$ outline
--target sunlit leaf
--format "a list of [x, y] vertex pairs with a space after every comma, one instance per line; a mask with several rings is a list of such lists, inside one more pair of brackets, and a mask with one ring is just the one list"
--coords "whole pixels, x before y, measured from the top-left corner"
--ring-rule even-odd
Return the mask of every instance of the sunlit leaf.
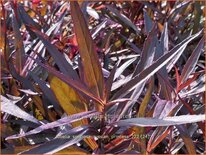
[[138, 126], [145, 127], [166, 126], [177, 125], [190, 123], [194, 123], [198, 122], [205, 121], [205, 115], [184, 115], [180, 116], [166, 117], [162, 119], [150, 118], [133, 118], [124, 120], [120, 120], [120, 121], [114, 123], [114, 125], [119, 126]]
[[38, 146], [28, 150], [22, 152], [19, 154], [52, 154], [64, 149], [75, 144], [83, 139], [83, 136], [88, 133], [89, 133], [89, 129], [86, 129], [89, 127], [85, 126], [87, 127], [78, 127], [71, 130], [66, 133], [60, 137], [58, 137], [52, 140]]
[[[89, 112], [85, 112], [71, 115], [50, 123], [44, 124], [34, 129], [29, 131], [30, 132], [22, 133], [24, 134], [13, 135], [6, 138], [7, 140], [12, 139], [14, 139], [30, 135], [39, 133], [45, 130], [52, 129], [56, 127], [62, 126], [70, 123], [76, 122], [80, 120], [83, 120], [84, 118], [88, 118], [90, 117], [99, 115], [99, 113], [97, 112], [91, 111], [87, 111]], [[87, 123], [83, 123], [80, 125], [85, 124]]]
[[155, 74], [155, 73], [169, 62], [171, 63], [168, 65], [169, 70], [173, 65], [173, 63], [169, 61], [172, 60], [172, 59], [176, 61], [178, 60], [176, 56], [178, 52], [178, 56], [180, 52], [181, 54], [186, 47], [186, 46], [190, 41], [202, 33], [200, 32], [196, 34], [195, 35], [190, 37], [183, 41], [184, 42], [180, 44], [175, 47], [169, 52], [164, 55], [157, 60], [150, 66], [137, 75], [128, 82], [126, 86], [120, 89], [115, 95], [116, 96], [118, 96], [124, 92], [131, 90], [138, 86], [148, 79], [150, 77]]
[[23, 119], [28, 120], [35, 123], [39, 124], [39, 121], [35, 118], [21, 109], [16, 105], [14, 104], [21, 100], [22, 99], [16, 100], [18, 101], [13, 101], [8, 99], [5, 97], [1, 95], [1, 111], [9, 114]]

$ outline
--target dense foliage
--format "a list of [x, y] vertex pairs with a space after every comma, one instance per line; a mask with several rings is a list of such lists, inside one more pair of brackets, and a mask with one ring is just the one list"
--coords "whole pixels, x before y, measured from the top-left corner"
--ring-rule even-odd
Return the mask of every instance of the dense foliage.
[[42, 0], [24, 1], [1, 1], [0, 7], [1, 25], [0, 42], [1, 64], [1, 143], [2, 153], [38, 154], [51, 153], [90, 153], [103, 154], [107, 153], [118, 154], [128, 153], [193, 154], [205, 152], [205, 105], [205, 74], [204, 32], [203, 28], [205, 19], [203, 15], [204, 1], [154, 1], [114, 2], [110, 1], [100, 2], [70, 2], [57, 0], [51, 1]]

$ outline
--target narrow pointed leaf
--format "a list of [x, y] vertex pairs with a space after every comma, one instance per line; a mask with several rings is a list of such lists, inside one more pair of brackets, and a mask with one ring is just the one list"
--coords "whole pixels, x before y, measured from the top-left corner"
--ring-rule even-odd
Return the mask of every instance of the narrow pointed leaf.
[[35, 33], [43, 43], [53, 58], [55, 62], [58, 66], [60, 69], [60, 71], [66, 75], [67, 75], [73, 78], [78, 81], [79, 79], [78, 75], [77, 74], [73, 69], [71, 65], [67, 62], [62, 53], [60, 53], [54, 45], [49, 42], [51, 41], [48, 41], [48, 37], [44, 34], [37, 30], [37, 29], [30, 27], [30, 28], [34, 33], [35, 31]]
[[189, 134], [187, 129], [182, 125], [177, 125], [179, 126], [176, 126], [178, 130], [180, 133], [180, 135], [184, 142], [186, 147], [189, 154], [196, 154], [196, 149], [192, 139], [191, 138]]
[[117, 65], [116, 64], [110, 73], [108, 78], [106, 82], [105, 93], [104, 92], [105, 96], [105, 97], [106, 102], [109, 98], [109, 97], [111, 90], [114, 79], [115, 74], [117, 69]]
[[101, 66], [98, 57], [97, 53], [96, 53], [94, 44], [87, 25], [82, 12], [78, 4], [78, 2], [70, 2], [71, 11], [71, 15], [73, 20], [75, 32], [76, 33], [77, 41], [81, 58], [82, 64], [84, 68], [84, 74], [85, 78], [84, 81], [85, 83], [95, 95], [101, 98], [103, 98], [104, 81]]
[[[157, 60], [150, 66], [144, 70], [136, 76], [129, 81], [125, 86], [126, 87], [121, 88], [115, 95], [115, 96], [119, 96], [126, 92], [126, 91], [131, 90], [138, 86], [144, 82], [150, 77], [153, 75], [164, 66], [174, 58], [175, 58], [176, 61], [176, 57], [177, 53], [182, 53], [185, 48], [189, 42], [201, 34], [201, 32], [198, 33], [186, 39], [181, 43], [179, 44], [175, 47], [169, 52], [164, 55]], [[174, 66], [172, 65], [168, 65], [168, 67]]]
[[163, 32], [162, 32], [160, 40], [160, 45], [163, 53], [167, 53], [169, 50], [169, 45], [168, 30], [168, 25], [169, 24], [165, 23]]
[[178, 89], [181, 83], [180, 78], [180, 76], [178, 70], [176, 66], [174, 66], [175, 70], [176, 79], [177, 85], [176, 83], [177, 87], [176, 85], [177, 89]]
[[38, 84], [41, 89], [43, 93], [43, 95], [45, 95], [53, 106], [54, 106], [55, 110], [60, 114], [62, 113], [62, 110], [54, 94], [51, 89], [47, 86], [45, 81], [39, 79], [39, 77], [37, 77], [34, 73], [30, 72], [31, 77], [33, 78], [36, 83], [38, 83]]
[[17, 21], [14, 14], [12, 14], [12, 25], [14, 30], [14, 34], [15, 40], [14, 39], [15, 44], [16, 54], [16, 66], [17, 72], [21, 73], [22, 70], [25, 63], [25, 53], [24, 48], [23, 41], [20, 30], [19, 29]]
[[151, 98], [152, 93], [154, 86], [154, 79], [151, 79], [148, 90], [147, 91], [141, 104], [140, 103], [140, 107], [137, 115], [139, 117], [145, 117], [146, 111], [147, 106]]
[[136, 59], [137, 58], [132, 58], [134, 59], [131, 59], [127, 61], [119, 67], [117, 69], [115, 73], [114, 80], [120, 76], [129, 65], [133, 63]]
[[[200, 31], [192, 36], [190, 36], [187, 38], [186, 39], [175, 47], [172, 49], [179, 47], [177, 46], [182, 46], [178, 48], [181, 49], [179, 51], [176, 55], [176, 56], [172, 58], [172, 59], [167, 66], [167, 71], [170, 71], [178, 60], [179, 60], [180, 57], [186, 48], [188, 43], [194, 39], [202, 34], [203, 30]], [[183, 42], [185, 42], [187, 39], [187, 42], [183, 44]]]
[[[160, 97], [165, 99], [167, 100], [171, 100], [172, 96], [171, 98], [171, 91], [172, 91], [170, 87], [166, 84], [165, 83], [166, 80], [168, 84], [169, 83], [169, 79], [168, 74], [166, 68], [166, 66], [164, 66], [157, 72], [157, 76], [160, 83], [161, 88], [160, 93]], [[156, 47], [157, 49], [155, 55], [155, 60], [156, 60], [163, 55], [169, 52], [169, 47], [168, 30], [168, 24], [166, 23], [165, 22], [164, 27], [163, 32], [162, 32], [160, 40], [160, 43], [157, 42]], [[165, 81], [161, 79], [163, 78], [161, 77], [164, 77]]]
[[141, 72], [146, 68], [152, 64], [154, 58], [155, 52], [156, 51], [155, 48], [157, 40], [156, 35], [157, 32], [156, 25], [154, 25], [151, 30], [151, 32], [149, 32], [146, 40], [144, 44], [143, 49], [142, 51], [140, 60], [134, 71], [133, 76], [135, 76]]
[[87, 118], [99, 115], [100, 114], [99, 112], [89, 111], [88, 112], [84, 112], [80, 113], [65, 117], [56, 121], [50, 123], [44, 124], [34, 129], [29, 131], [29, 132], [24, 133], [10, 136], [6, 138], [6, 140], [19, 138], [24, 137], [30, 135], [39, 133], [45, 130], [52, 129], [56, 127], [58, 127], [69, 124], [73, 122], [74, 122]]
[[117, 16], [117, 19], [118, 17], [120, 21], [124, 24], [131, 28], [138, 34], [140, 33], [140, 32], [134, 23], [132, 23], [132, 21], [124, 15], [120, 13], [119, 12], [117, 9], [108, 5], [107, 4], [106, 8]]
[[146, 10], [144, 10], [144, 21], [145, 31], [147, 35], [152, 29], [153, 25], [153, 23], [151, 19]]
[[[69, 86], [64, 82], [59, 79], [59, 78], [52, 76], [50, 76], [49, 79], [50, 87], [51, 89], [54, 93], [61, 106], [68, 115], [71, 115], [82, 112], [87, 111], [88, 107], [88, 106], [85, 102], [80, 95], [78, 95], [76, 91]], [[87, 120], [83, 120], [72, 124], [74, 127], [87, 124], [88, 123]]]
[[71, 130], [73, 131], [69, 131], [60, 137], [58, 137], [52, 140], [38, 146], [28, 150], [24, 151], [18, 154], [53, 154], [64, 149], [77, 143], [83, 139], [85, 134], [89, 133], [89, 131], [88, 127], [85, 128], [81, 127], [77, 127], [73, 129]]
[[188, 86], [194, 81], [196, 80], [194, 79], [196, 79], [198, 75], [197, 74], [195, 75], [191, 78], [186, 81], [186, 82], [181, 84], [179, 87], [177, 92], [181, 91], [183, 89]]
[[133, 118], [119, 121], [114, 123], [113, 125], [120, 126], [134, 126], [149, 127], [166, 126], [177, 125], [190, 123], [194, 123], [198, 122], [205, 121], [205, 115], [201, 115], [203, 114], [199, 115], [184, 115], [180, 116], [166, 117], [162, 119], [148, 118]]
[[168, 134], [170, 130], [170, 127], [157, 127], [152, 134], [148, 142], [147, 147], [147, 151], [150, 152], [156, 147], [157, 147], [157, 146]]
[[1, 95], [1, 111], [17, 117], [20, 118], [33, 122], [39, 124], [39, 121], [35, 118], [21, 109], [16, 105], [14, 104], [19, 101], [14, 101], [10, 100], [5, 97]]
[[156, 118], [162, 119], [168, 116], [169, 114], [176, 105], [176, 104], [170, 101], [164, 100], [159, 99], [156, 105], [153, 113], [153, 117]]
[[182, 71], [180, 79], [181, 79], [181, 82], [185, 82], [191, 73], [193, 72], [199, 57], [201, 53], [202, 51], [203, 53], [204, 43], [204, 36], [200, 41], [197, 46], [194, 50], [192, 54], [189, 58], [184, 66], [183, 70]]
[[78, 81], [75, 80], [70, 77], [60, 73], [60, 72], [55, 70], [55, 69], [50, 66], [44, 64], [39, 61], [40, 60], [35, 60], [35, 61], [49, 72], [51, 73], [60, 79], [64, 82], [68, 84], [71, 87], [83, 95], [84, 95], [95, 101], [99, 104], [102, 105], [102, 100], [93, 95], [87, 87]]

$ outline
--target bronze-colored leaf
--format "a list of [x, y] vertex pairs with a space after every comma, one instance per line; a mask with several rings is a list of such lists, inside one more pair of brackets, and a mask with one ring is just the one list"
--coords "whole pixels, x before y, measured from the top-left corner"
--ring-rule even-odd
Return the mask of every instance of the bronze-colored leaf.
[[[70, 2], [71, 11], [71, 15], [73, 20], [75, 33], [76, 33], [77, 41], [81, 58], [82, 63], [84, 71], [84, 81], [85, 83], [90, 89], [94, 94], [102, 99], [104, 95], [103, 96], [104, 90], [104, 81], [100, 63], [98, 57], [97, 53], [96, 53], [94, 44], [87, 25], [78, 3], [79, 2]], [[101, 111], [102, 108], [101, 108], [98, 104], [97, 109]]]

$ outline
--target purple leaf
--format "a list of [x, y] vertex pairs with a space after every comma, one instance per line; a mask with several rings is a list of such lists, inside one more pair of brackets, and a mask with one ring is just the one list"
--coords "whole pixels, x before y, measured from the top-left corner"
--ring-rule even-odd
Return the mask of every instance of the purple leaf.
[[34, 73], [30, 72], [29, 73], [34, 80], [39, 86], [43, 93], [42, 95], [45, 95], [50, 102], [54, 107], [56, 111], [60, 114], [62, 113], [62, 109], [57, 100], [55, 96], [55, 95], [51, 89], [47, 86], [45, 81], [39, 79]]
[[114, 79], [115, 81], [117, 77], [118, 78], [125, 70], [128, 66], [134, 62], [137, 58], [132, 58], [134, 59], [131, 59], [122, 64], [120, 67], [118, 67], [115, 73]]
[[109, 94], [110, 96], [112, 86], [114, 79], [115, 74], [117, 69], [117, 65], [115, 65], [110, 73], [108, 78], [106, 82], [105, 93], [105, 99], [108, 100], [109, 98]]
[[168, 30], [168, 25], [169, 24], [165, 23], [163, 31], [161, 35], [160, 42], [160, 46], [162, 50], [160, 51], [162, 51], [159, 56], [157, 57], [161, 56], [161, 54], [164, 54], [168, 52], [169, 50], [169, 45]]
[[173, 57], [171, 61], [168, 63], [166, 67], [168, 72], [173, 68], [175, 64], [179, 59], [182, 54], [186, 48], [189, 42], [190, 42], [194, 39], [201, 35], [203, 31], [202, 29], [201, 31], [200, 31], [197, 33], [191, 36], [190, 36], [174, 47], [171, 51], [171, 52], [174, 51], [178, 51], [175, 56], [176, 57]]
[[133, 24], [131, 20], [124, 15], [120, 13], [119, 12], [118, 10], [113, 7], [112, 7], [108, 5], [106, 5], [106, 8], [110, 11], [117, 17], [119, 18], [119, 21], [120, 19], [123, 23], [131, 28], [138, 34], [140, 33], [140, 30], [138, 30], [135, 24]]
[[14, 39], [15, 45], [15, 58], [16, 66], [15, 66], [18, 73], [22, 73], [21, 72], [25, 63], [25, 58], [26, 60], [24, 48], [23, 41], [20, 30], [19, 31], [19, 26], [17, 22], [16, 18], [14, 14], [12, 14], [12, 24], [14, 32], [14, 36], [15, 40]]
[[55, 69], [48, 65], [46, 65], [42, 63], [38, 60], [35, 60], [39, 65], [46, 69], [46, 70], [54, 75], [66, 83], [71, 87], [76, 90], [83, 95], [89, 97], [89, 98], [94, 100], [95, 101], [99, 104], [103, 104], [103, 101], [99, 98], [98, 98], [92, 93], [90, 91], [86, 86], [78, 81], [75, 80], [77, 79], [73, 79], [69, 76], [67, 76], [63, 74], [58, 71], [55, 70]]
[[54, 45], [49, 42], [47, 36], [46, 36], [39, 31], [33, 28], [29, 28], [39, 37], [39, 39], [42, 41], [49, 52], [54, 59], [55, 63], [57, 64], [60, 69], [60, 71], [66, 75], [67, 75], [73, 78], [78, 81], [79, 81], [79, 78], [77, 74], [73, 69], [71, 65], [67, 62], [62, 53], [60, 53]]
[[204, 115], [200, 114], [202, 115], [185, 115], [169, 117], [166, 117], [162, 119], [150, 118], [133, 118], [129, 119], [121, 120], [112, 124], [112, 125], [117, 126], [132, 126], [149, 127], [165, 126], [178, 125], [190, 123], [194, 123], [198, 122], [205, 121], [205, 113]]
[[89, 129], [88, 126], [84, 126], [82, 127], [77, 127], [68, 131], [68, 132], [64, 134], [59, 137], [57, 137], [54, 139], [38, 146], [20, 153], [18, 154], [53, 154], [64, 149], [77, 143], [83, 139], [85, 134], [90, 134], [92, 135], [96, 133], [90, 131], [90, 127]]
[[113, 98], [118, 98], [116, 97], [122, 96], [122, 94], [128, 91], [130, 91], [132, 90], [143, 83], [149, 78], [153, 75], [164, 66], [170, 62], [171, 62], [168, 66], [167, 66], [170, 70], [172, 66], [173, 67], [174, 64], [171, 61], [172, 59], [176, 61], [177, 59], [177, 54], [182, 53], [184, 49], [185, 49], [187, 44], [192, 40], [198, 36], [203, 32], [201, 30], [200, 32], [186, 39], [181, 43], [176, 46], [169, 52], [164, 55], [157, 60], [150, 66], [148, 67], [133, 78], [123, 87], [117, 92]]
[[168, 115], [172, 110], [175, 106], [176, 108], [176, 104], [171, 101], [164, 100], [158, 99], [158, 101], [156, 105], [154, 110], [153, 117], [156, 118], [162, 119], [168, 116]]
[[83, 119], [86, 118], [92, 117], [100, 114], [99, 112], [89, 111], [88, 112], [84, 112], [80, 113], [65, 117], [56, 121], [50, 123], [44, 124], [34, 129], [29, 131], [29, 132], [24, 133], [10, 136], [6, 138], [6, 140], [20, 138], [20, 137], [24, 137], [30, 135], [39, 133], [45, 130], [50, 129], [64, 125], [78, 121]]
[[203, 53], [204, 49], [204, 36], [200, 41], [197, 46], [194, 50], [192, 54], [189, 58], [184, 66], [184, 67], [181, 74], [181, 82], [185, 82], [189, 76], [194, 70], [199, 57], [202, 51]]
[[22, 99], [16, 100], [18, 101], [13, 101], [8, 99], [5, 97], [1, 95], [1, 111], [17, 117], [33, 122], [39, 124], [39, 121], [35, 118], [21, 109], [16, 105], [14, 104], [21, 100]]
[[153, 25], [153, 24], [152, 20], [148, 14], [146, 10], [144, 10], [144, 21], [145, 31], [147, 35], [152, 29]]
[[33, 95], [38, 95], [39, 93], [38, 92], [34, 92], [29, 89], [25, 90], [27, 89], [19, 89], [19, 91], [26, 93], [24, 94]]

